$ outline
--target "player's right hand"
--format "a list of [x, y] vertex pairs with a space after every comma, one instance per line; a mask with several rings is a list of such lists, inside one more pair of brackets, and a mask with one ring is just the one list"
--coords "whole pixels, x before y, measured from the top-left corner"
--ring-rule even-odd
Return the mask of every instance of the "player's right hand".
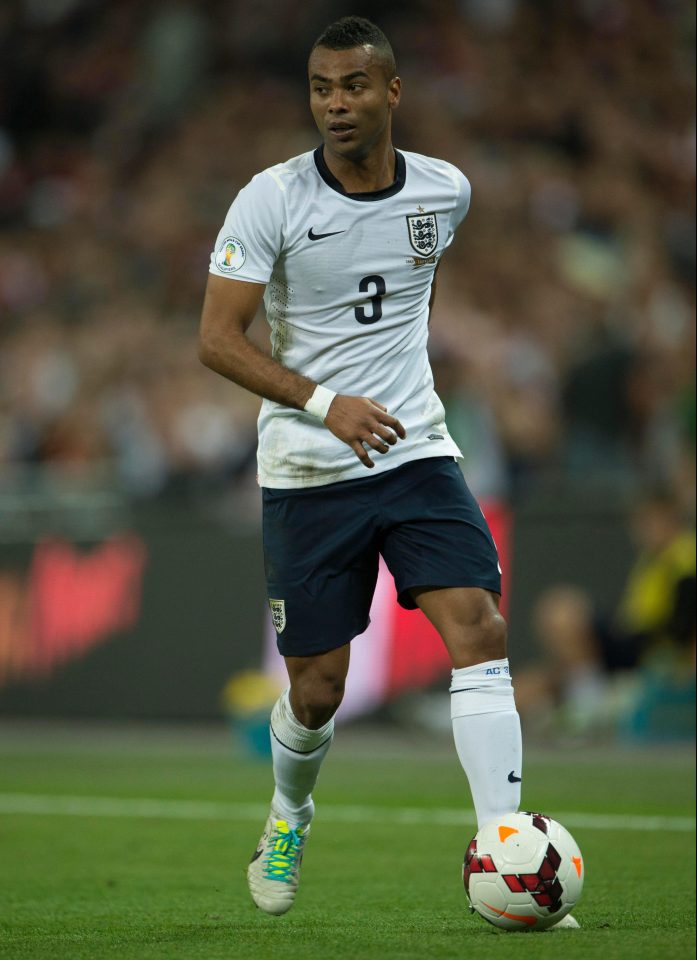
[[375, 466], [366, 449], [366, 445], [384, 455], [397, 441], [406, 437], [405, 429], [399, 420], [389, 414], [385, 406], [367, 397], [357, 397], [338, 394], [333, 400], [324, 421], [329, 430], [341, 440], [352, 448], [360, 461], [369, 469]]

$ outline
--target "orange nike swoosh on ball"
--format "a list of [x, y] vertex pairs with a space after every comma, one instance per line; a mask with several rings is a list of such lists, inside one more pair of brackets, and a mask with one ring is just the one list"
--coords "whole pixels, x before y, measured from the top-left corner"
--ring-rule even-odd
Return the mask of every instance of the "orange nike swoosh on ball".
[[483, 901], [482, 900], [483, 905], [487, 907], [500, 916], [517, 921], [523, 922], [529, 926], [534, 926], [537, 922], [537, 918], [533, 917], [513, 914], [503, 910], [501, 910]]

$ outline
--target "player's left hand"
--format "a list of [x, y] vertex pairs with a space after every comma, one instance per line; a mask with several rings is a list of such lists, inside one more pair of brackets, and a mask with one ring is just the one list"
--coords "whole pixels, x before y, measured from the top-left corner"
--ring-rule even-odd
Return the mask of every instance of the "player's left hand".
[[367, 468], [374, 468], [374, 463], [366, 449], [366, 445], [383, 455], [387, 453], [390, 447], [406, 437], [405, 429], [398, 419], [390, 415], [384, 405], [367, 397], [357, 397], [339, 394], [333, 400], [324, 421], [332, 433], [353, 449], [356, 455]]

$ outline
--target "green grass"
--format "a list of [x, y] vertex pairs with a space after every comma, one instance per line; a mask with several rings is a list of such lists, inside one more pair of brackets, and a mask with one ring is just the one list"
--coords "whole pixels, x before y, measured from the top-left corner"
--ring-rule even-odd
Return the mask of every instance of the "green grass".
[[[437, 960], [441, 958], [556, 958], [617, 960], [668, 957], [675, 960], [694, 956], [694, 835], [693, 831], [571, 827], [587, 861], [586, 891], [575, 913], [583, 930], [527, 935], [501, 933], [467, 912], [460, 877], [462, 854], [475, 826], [466, 814], [462, 826], [390, 823], [392, 808], [449, 809], [471, 806], [466, 786], [450, 744], [424, 741], [413, 744], [342, 731], [325, 765], [317, 792], [318, 812], [303, 869], [303, 883], [296, 907], [285, 918], [268, 918], [253, 907], [246, 891], [245, 866], [263, 823], [237, 806], [234, 819], [0, 814], [0, 957], [9, 960], [184, 960], [355, 960]], [[12, 793], [265, 804], [271, 790], [268, 764], [237, 757], [221, 735], [181, 738], [137, 732], [100, 737], [81, 728], [56, 735], [45, 729], [12, 728], [0, 737], [0, 799]], [[524, 806], [562, 817], [564, 812], [689, 817], [694, 813], [694, 766], [689, 751], [538, 751], [530, 751], [525, 767]], [[364, 823], [337, 822], [328, 815], [338, 805], [370, 806], [375, 817]]]

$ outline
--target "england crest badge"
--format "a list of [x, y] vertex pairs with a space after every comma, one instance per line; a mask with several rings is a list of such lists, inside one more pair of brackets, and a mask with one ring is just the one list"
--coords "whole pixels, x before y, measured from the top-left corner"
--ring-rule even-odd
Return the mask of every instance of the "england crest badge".
[[286, 625], [285, 600], [269, 599], [269, 603], [273, 625], [278, 634], [282, 633]]
[[410, 243], [415, 252], [422, 257], [427, 257], [435, 251], [438, 243], [438, 233], [437, 218], [435, 213], [421, 213], [406, 216]]

